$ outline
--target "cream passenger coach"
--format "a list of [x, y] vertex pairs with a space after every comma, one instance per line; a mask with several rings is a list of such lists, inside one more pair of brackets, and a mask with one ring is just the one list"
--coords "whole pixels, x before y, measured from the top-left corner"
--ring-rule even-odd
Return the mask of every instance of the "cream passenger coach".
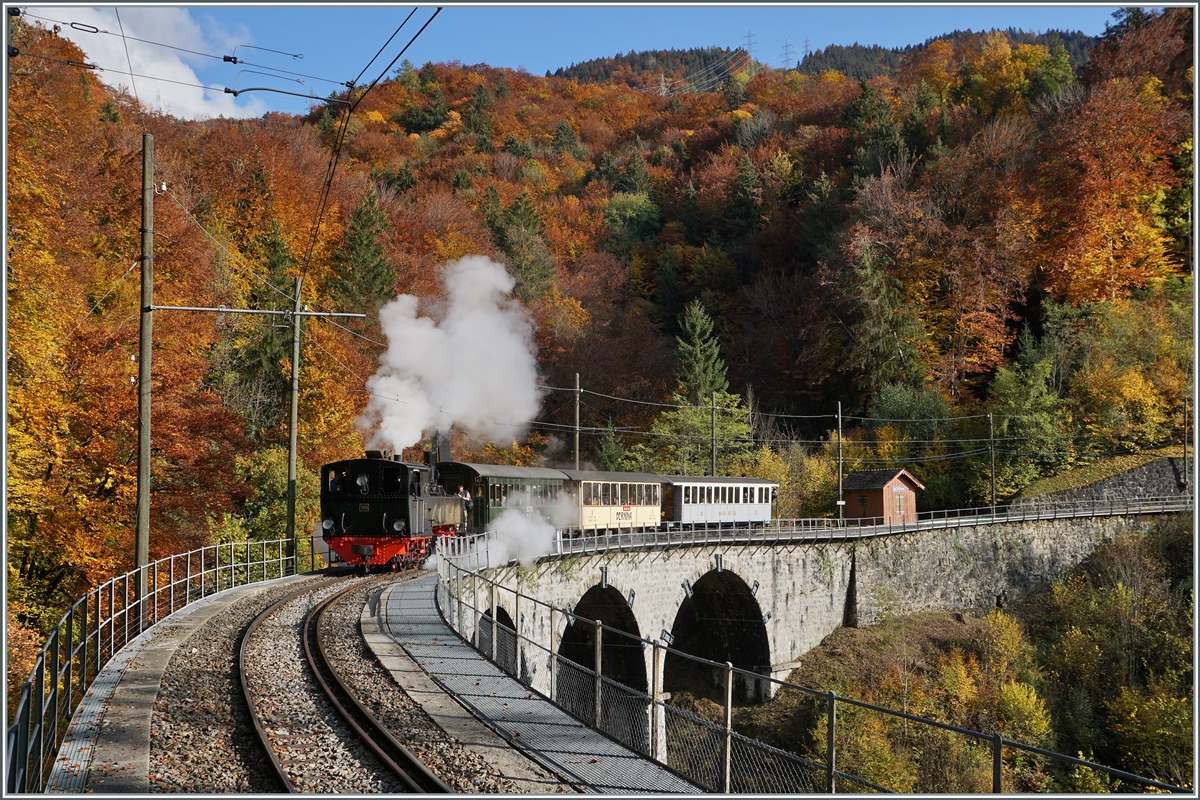
[[516, 508], [531, 518], [536, 514], [557, 528], [591, 532], [654, 529], [663, 526], [682, 528], [716, 526], [744, 527], [765, 525], [772, 520], [772, 506], [779, 484], [759, 478], [729, 477], [666, 476], [647, 473], [590, 471], [449, 462], [438, 462], [434, 480], [449, 496], [457, 493], [459, 485], [471, 493], [472, 501], [464, 516], [466, 533], [487, 530], [504, 511]]

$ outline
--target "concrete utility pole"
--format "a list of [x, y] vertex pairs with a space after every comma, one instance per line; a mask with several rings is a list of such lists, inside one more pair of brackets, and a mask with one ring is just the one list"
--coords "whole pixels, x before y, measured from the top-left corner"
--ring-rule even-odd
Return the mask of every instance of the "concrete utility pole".
[[711, 397], [711, 471], [709, 475], [716, 476], [717, 451], [716, 434], [716, 412], [715, 391], [713, 391]]
[[[141, 249], [141, 278], [138, 389], [138, 450], [135, 567], [139, 569], [147, 565], [149, 561], [151, 410], [151, 377], [153, 312], [153, 245], [154, 143], [152, 134], [143, 134], [143, 143]], [[139, 571], [135, 591], [135, 598], [140, 601], [146, 594], [146, 575]]]
[[579, 465], [580, 461], [579, 454], [580, 416], [580, 378], [579, 373], [575, 373], [575, 388], [574, 443], [574, 466], [575, 470], [579, 470]]
[[292, 317], [293, 329], [291, 376], [291, 395], [289, 429], [288, 488], [286, 536], [288, 542], [288, 557], [294, 559], [296, 552], [295, 521], [296, 497], [298, 405], [300, 346], [300, 322], [302, 277], [296, 276], [294, 284], [294, 309]]
[[844, 519], [844, 511], [845, 503], [843, 493], [843, 462], [842, 439], [842, 409], [841, 402], [838, 400], [837, 409], [837, 423], [838, 427], [837, 432], [838, 456], [838, 518], [840, 524]]

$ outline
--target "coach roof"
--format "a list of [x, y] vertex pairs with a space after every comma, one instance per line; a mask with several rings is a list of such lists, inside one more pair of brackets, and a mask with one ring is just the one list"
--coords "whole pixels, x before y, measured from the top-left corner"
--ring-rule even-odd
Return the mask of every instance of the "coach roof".
[[719, 485], [737, 484], [746, 485], [763, 485], [778, 486], [777, 482], [759, 478], [730, 476], [726, 477], [698, 476], [662, 476], [663, 482], [678, 485], [688, 484], [693, 485], [704, 485], [708, 484]]
[[439, 462], [438, 467], [439, 473], [456, 472], [455, 468], [462, 467], [468, 468], [483, 477], [556, 480], [562, 481], [565, 477], [564, 473], [560, 470], [538, 467], [526, 467], [503, 465], [480, 464], [457, 462]]

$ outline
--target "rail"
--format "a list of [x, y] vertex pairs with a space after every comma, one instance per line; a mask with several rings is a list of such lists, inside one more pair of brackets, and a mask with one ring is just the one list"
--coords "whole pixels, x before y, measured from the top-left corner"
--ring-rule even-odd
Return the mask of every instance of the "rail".
[[651, 547], [666, 547], [723, 544], [786, 544], [860, 540], [931, 529], [969, 527], [1031, 521], [1173, 513], [1193, 511], [1193, 497], [1188, 494], [1165, 497], [1150, 497], [1138, 499], [1082, 502], [1045, 502], [1037, 504], [930, 511], [918, 513], [916, 520], [895, 522], [882, 517], [838, 520], [834, 518], [778, 519], [761, 526], [724, 525], [684, 527], [677, 522], [651, 529], [629, 528], [610, 533], [590, 535], [577, 529], [558, 529], [550, 555], [573, 555]]
[[[984, 733], [781, 680], [756, 671], [704, 659], [676, 649], [658, 639], [640, 637], [528, 596], [484, 574], [490, 533], [472, 537], [443, 537], [439, 543], [437, 602], [444, 619], [463, 638], [513, 678], [538, 691], [569, 714], [710, 791], [728, 793], [835, 793], [841, 780], [862, 790], [893, 791], [837, 768], [838, 704], [861, 709], [973, 740], [992, 764], [992, 793], [1004, 792], [1005, 758], [1017, 751], [1099, 771], [1152, 789], [1191, 794], [1191, 790], [1111, 767], [1007, 739], [998, 732]], [[732, 718], [734, 687], [763, 696], [773, 695], [767, 684], [800, 692], [824, 704], [826, 739], [823, 758], [807, 758], [769, 745], [733, 731]], [[725, 695], [723, 725], [670, 706], [660, 689], [667, 655], [697, 664], [722, 677]], [[629, 648], [650, 649], [651, 681], [646, 689], [627, 686], [604, 675], [604, 643], [615, 640]], [[560, 655], [559, 621], [586, 628], [593, 647], [591, 668]], [[512, 598], [514, 629], [495, 619], [500, 598]], [[544, 633], [542, 639], [525, 633], [530, 630]], [[540, 666], [548, 667], [539, 680]]]
[[[229, 588], [281, 578], [298, 572], [303, 565], [312, 570], [323, 564], [318, 537], [296, 540], [298, 550], [307, 550], [307, 555], [288, 554], [288, 539], [211, 545], [181, 554], [172, 555], [116, 577], [89, 591], [72, 605], [53, 630], [36, 658], [30, 677], [20, 690], [13, 722], [7, 728], [5, 785], [8, 793], [36, 793], [44, 790], [60, 744], [74, 711], [101, 670], [126, 644], [164, 619], [192, 603]], [[146, 586], [144, 596], [137, 597], [138, 585]]]

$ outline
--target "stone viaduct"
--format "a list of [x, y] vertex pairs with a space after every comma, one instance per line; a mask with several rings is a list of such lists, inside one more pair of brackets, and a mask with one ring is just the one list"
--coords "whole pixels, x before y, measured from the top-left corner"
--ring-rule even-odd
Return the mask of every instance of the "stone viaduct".
[[[929, 610], [989, 609], [1013, 600], [1074, 566], [1124, 529], [1149, 527], [1164, 517], [1157, 515], [1127, 515], [953, 526], [871, 536], [848, 529], [845, 537], [812, 543], [771, 543], [652, 546], [587, 554], [542, 557], [531, 569], [512, 566], [482, 571], [496, 586], [493, 613], [490, 587], [463, 589], [468, 600], [478, 591], [478, 608], [510, 628], [516, 619], [521, 634], [542, 646], [521, 642], [521, 670], [533, 687], [551, 696], [548, 650], [594, 668], [595, 625], [590, 620], [713, 661], [784, 680], [804, 655], [838, 627], [871, 624], [887, 615]], [[607, 677], [648, 694], [677, 691], [698, 681], [724, 681], [723, 672], [668, 655], [657, 668], [653, 661], [662, 650], [606, 633], [602, 637], [602, 672]], [[743, 703], [771, 695], [774, 684], [762, 679], [738, 679], [734, 692]], [[578, 616], [575, 622], [560, 610], [564, 609]]]

